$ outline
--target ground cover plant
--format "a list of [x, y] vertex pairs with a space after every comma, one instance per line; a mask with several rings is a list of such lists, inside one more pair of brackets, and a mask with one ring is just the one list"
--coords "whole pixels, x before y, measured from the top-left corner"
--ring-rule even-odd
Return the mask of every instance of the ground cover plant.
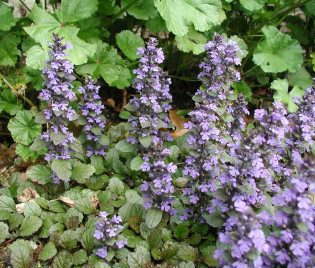
[[0, 267], [133, 267], [314, 267], [315, 259], [315, 142], [315, 88], [313, 63], [315, 1], [282, 1], [120, 0], [98, 0], [24, 1], [0, 2], [0, 110], [1, 124], [0, 173]]

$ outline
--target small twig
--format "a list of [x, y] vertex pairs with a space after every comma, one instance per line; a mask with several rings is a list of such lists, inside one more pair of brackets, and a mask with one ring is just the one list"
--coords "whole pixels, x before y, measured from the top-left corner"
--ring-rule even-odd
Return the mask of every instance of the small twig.
[[23, 0], [19, 0], [22, 5], [30, 12], [31, 12], [31, 9], [25, 4]]
[[30, 266], [31, 267], [34, 265], [40, 253], [40, 252], [42, 249], [44, 245], [44, 243], [40, 243], [40, 246], [36, 253], [34, 258]]
[[18, 238], [14, 238], [12, 239], [11, 239], [2, 243], [0, 246], [1, 247], [2, 247], [12, 242]]
[[36, 107], [36, 105], [32, 102], [25, 96], [18, 93], [14, 88], [4, 77], [0, 72], [0, 77], [9, 88], [11, 89], [12, 93], [19, 97], [20, 97], [32, 107]]

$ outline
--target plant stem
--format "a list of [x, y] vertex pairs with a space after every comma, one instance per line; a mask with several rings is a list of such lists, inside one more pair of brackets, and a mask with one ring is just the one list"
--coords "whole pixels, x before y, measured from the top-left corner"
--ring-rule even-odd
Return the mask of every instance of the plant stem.
[[23, 0], [19, 0], [22, 5], [30, 12], [31, 12], [31, 9], [25, 4]]
[[0, 135], [12, 135], [9, 133], [0, 133]]
[[269, 101], [273, 101], [273, 98], [265, 97], [255, 94], [252, 94], [253, 97], [257, 99], [261, 99]]
[[4, 82], [11, 90], [13, 94], [14, 94], [18, 97], [20, 97], [32, 107], [36, 107], [37, 106], [26, 97], [26, 96], [18, 94], [18, 93], [14, 88], [4, 77], [0, 72], [0, 77]]
[[199, 80], [192, 77], [183, 77], [171, 75], [167, 75], [168, 77], [182, 80], [189, 81], [194, 81], [192, 82], [196, 81], [200, 81]]
[[109, 19], [109, 20], [104, 23], [105, 25], [103, 26], [106, 26], [110, 24], [111, 22], [115, 20], [127, 10], [137, 2], [140, 0], [135, 0], [133, 1], [128, 5], [124, 8], [122, 9], [116, 14]]

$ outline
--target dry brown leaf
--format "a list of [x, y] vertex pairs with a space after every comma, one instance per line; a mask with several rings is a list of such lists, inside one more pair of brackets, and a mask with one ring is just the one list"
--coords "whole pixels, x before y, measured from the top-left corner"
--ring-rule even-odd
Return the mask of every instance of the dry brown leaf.
[[170, 134], [174, 137], [179, 137], [183, 135], [187, 132], [189, 131], [189, 129], [185, 129], [184, 126], [185, 123], [189, 122], [189, 118], [184, 118], [177, 114], [177, 111], [179, 110], [169, 110], [169, 116], [171, 121], [175, 126], [176, 128], [174, 132]]
[[68, 197], [64, 197], [62, 196], [58, 199], [60, 200], [69, 206], [73, 208], [74, 208], [74, 201]]
[[36, 190], [32, 189], [34, 188], [28, 187], [27, 188], [23, 190], [23, 195], [25, 196], [17, 196], [17, 200], [20, 202], [25, 203], [29, 201], [34, 200], [36, 198], [40, 197]]
[[[14, 150], [11, 148], [9, 148], [2, 144], [0, 144], [0, 170], [4, 172], [5, 169], [10, 166], [14, 163], [14, 158], [16, 155], [15, 150]], [[2, 173], [1, 171], [0, 175]]]
[[104, 104], [106, 104], [104, 105], [112, 108], [115, 109], [115, 100], [111, 98], [110, 98], [106, 100], [105, 100]]
[[99, 203], [99, 200], [95, 192], [94, 195], [94, 196], [90, 198], [91, 201], [93, 205], [93, 208], [96, 209]]
[[115, 106], [115, 111], [121, 112], [123, 111], [125, 106], [126, 106], [127, 102], [127, 91], [125, 88], [123, 91], [122, 103], [120, 104], [116, 107]]

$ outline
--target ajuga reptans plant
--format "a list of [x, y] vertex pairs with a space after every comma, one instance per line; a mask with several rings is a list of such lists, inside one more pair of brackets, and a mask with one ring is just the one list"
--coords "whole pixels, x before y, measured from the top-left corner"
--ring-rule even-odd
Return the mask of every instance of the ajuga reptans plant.
[[102, 113], [104, 106], [101, 102], [101, 98], [98, 93], [100, 86], [96, 86], [94, 81], [89, 77], [85, 81], [85, 86], [79, 87], [78, 91], [83, 94], [81, 105], [79, 105], [79, 109], [82, 111], [82, 115], [86, 118], [86, 124], [84, 127], [85, 132], [87, 141], [91, 141], [91, 144], [87, 144], [87, 150], [86, 154], [88, 158], [93, 155], [105, 155], [106, 146], [98, 144], [98, 141], [101, 134], [105, 129], [106, 122], [105, 117]]
[[[42, 134], [40, 138], [47, 142], [48, 151], [45, 157], [46, 161], [62, 159], [70, 160], [70, 144], [73, 143], [74, 139], [73, 133], [69, 132], [67, 125], [71, 121], [75, 119], [76, 114], [74, 110], [70, 105], [70, 102], [76, 99], [75, 94], [72, 89], [73, 85], [70, 83], [74, 80], [73, 71], [73, 66], [70, 61], [65, 59], [68, 54], [64, 51], [73, 47], [70, 43], [62, 44], [62, 38], [58, 37], [58, 35], [53, 34], [53, 42], [48, 44], [52, 51], [49, 51], [50, 59], [46, 62], [47, 66], [42, 71], [45, 82], [42, 84], [46, 87], [40, 92], [39, 99], [46, 102], [46, 107], [43, 111], [48, 125], [47, 131]], [[55, 183], [59, 182], [58, 177], [53, 173], [53, 179]]]
[[145, 181], [140, 187], [145, 200], [144, 207], [147, 209], [151, 207], [159, 208], [174, 215], [176, 213], [172, 207], [173, 199], [171, 196], [174, 191], [171, 175], [176, 171], [176, 166], [171, 163], [165, 163], [166, 157], [171, 153], [163, 144], [164, 141], [170, 141], [171, 137], [169, 133], [161, 131], [161, 128], [168, 128], [170, 121], [166, 112], [171, 108], [170, 104], [172, 97], [169, 92], [169, 87], [171, 81], [159, 66], [164, 60], [164, 55], [162, 49], [157, 47], [158, 42], [156, 38], [149, 38], [145, 48], [139, 47], [137, 54], [141, 55], [139, 68], [133, 71], [137, 75], [133, 86], [141, 96], [132, 99], [129, 105], [130, 110], [135, 111], [135, 115], [130, 118], [129, 122], [131, 126], [130, 131], [130, 135], [127, 139], [128, 142], [141, 145], [139, 151], [142, 155], [144, 162], [142, 166], [142, 171], [148, 172], [150, 181]]

